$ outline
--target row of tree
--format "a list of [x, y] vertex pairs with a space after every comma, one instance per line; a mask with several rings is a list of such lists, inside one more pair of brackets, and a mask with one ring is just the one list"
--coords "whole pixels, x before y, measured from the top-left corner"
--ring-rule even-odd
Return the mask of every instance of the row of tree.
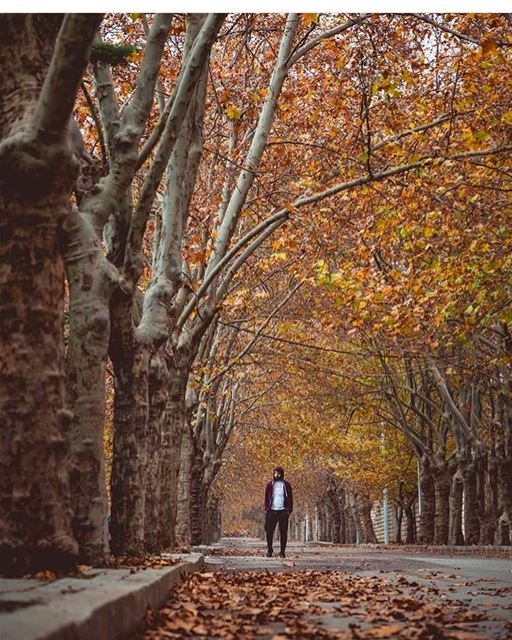
[[[327, 326], [334, 317], [321, 307], [329, 296], [350, 311], [350, 328], [339, 326], [345, 340], [347, 331], [380, 331], [379, 322], [395, 332], [409, 312], [410, 266], [429, 265], [412, 294], [428, 306], [432, 269], [443, 270], [430, 255], [454, 255], [435, 228], [446, 206], [462, 209], [457, 223], [467, 221], [467, 203], [485, 188], [471, 210], [484, 220], [491, 197], [505, 198], [510, 146], [505, 83], [493, 83], [509, 65], [508, 21], [505, 17], [292, 15], [129, 15], [3, 16], [1, 20], [0, 82], [2, 259], [1, 346], [5, 365], [1, 371], [2, 460], [1, 562], [8, 571], [22, 573], [36, 566], [64, 567], [79, 557], [86, 562], [102, 562], [109, 550], [107, 518], [111, 512], [111, 549], [116, 553], [156, 552], [182, 541], [204, 540], [207, 500], [233, 433], [256, 418], [262, 426], [267, 399], [287, 393], [282, 364], [262, 345], [294, 337], [294, 322], [318, 306], [317, 324]], [[428, 420], [431, 407], [437, 405], [445, 423], [461, 434], [459, 449], [467, 452], [477, 410], [460, 416], [462, 399], [438, 382], [444, 375], [435, 358], [394, 371], [382, 354], [385, 334], [371, 353], [391, 380], [411, 374], [409, 398], [387, 386], [385, 413], [419, 456], [417, 429], [434, 457], [443, 447]], [[482, 264], [477, 226], [462, 250], [474, 266], [480, 319], [492, 313], [479, 298], [495, 291], [489, 283], [504, 278], [509, 264]], [[106, 492], [104, 446], [108, 370], [113, 375], [111, 483]], [[497, 396], [486, 386], [476, 400], [484, 413]], [[423, 422], [421, 428], [394, 415], [405, 405]], [[499, 235], [503, 252], [511, 236], [504, 219]], [[279, 324], [286, 311], [297, 314], [286, 328]], [[364, 310], [387, 306], [379, 320]], [[345, 414], [354, 396], [342, 393]], [[492, 301], [503, 307], [503, 288]], [[440, 306], [452, 282], [435, 299]], [[280, 421], [290, 409], [281, 403]], [[507, 324], [500, 311], [491, 317]], [[399, 358], [412, 361], [404, 347]], [[412, 242], [418, 232], [424, 245]]]

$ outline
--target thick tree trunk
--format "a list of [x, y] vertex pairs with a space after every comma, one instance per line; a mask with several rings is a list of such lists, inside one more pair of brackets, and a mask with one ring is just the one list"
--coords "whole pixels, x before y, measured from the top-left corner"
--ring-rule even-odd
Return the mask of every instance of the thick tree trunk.
[[480, 475], [482, 487], [482, 503], [479, 510], [481, 514], [480, 525], [480, 534], [478, 542], [483, 545], [494, 544], [497, 526], [498, 506], [498, 491], [497, 464], [494, 456], [490, 451], [485, 455], [481, 456], [480, 465]]
[[336, 482], [336, 497], [338, 505], [338, 510], [340, 518], [339, 533], [339, 542], [343, 544], [347, 543], [347, 527], [345, 507], [345, 491], [342, 486], [340, 482]]
[[420, 515], [419, 536], [419, 542], [423, 544], [431, 544], [434, 540], [435, 516], [436, 509], [435, 500], [435, 493], [433, 477], [430, 462], [426, 456], [422, 456], [420, 460], [420, 488], [422, 499], [422, 511]]
[[412, 544], [416, 543], [416, 520], [414, 511], [413, 504], [410, 503], [405, 506], [406, 526], [407, 524], [406, 533], [406, 544]]
[[[0, 16], [0, 261], [1, 265], [0, 328], [0, 351], [3, 357], [0, 372], [0, 411], [2, 418], [0, 464], [0, 565], [6, 574], [23, 574], [40, 568], [60, 570], [67, 568], [76, 558], [78, 547], [72, 533], [68, 453], [66, 435], [73, 415], [66, 407], [64, 377], [64, 269], [58, 242], [59, 227], [70, 211], [69, 198], [79, 168], [74, 158], [67, 124], [97, 20], [93, 18], [89, 23], [78, 16], [66, 20], [66, 27], [56, 39], [62, 20], [62, 15], [17, 14]], [[56, 40], [61, 52], [67, 46], [68, 57], [49, 68]], [[59, 81], [62, 91], [57, 109], [53, 108], [56, 96], [49, 89]], [[49, 75], [49, 83], [42, 85]]]
[[435, 517], [434, 544], [439, 545], [443, 545], [448, 544], [449, 526], [449, 506], [450, 484], [450, 473], [446, 465], [439, 464], [435, 467], [433, 476], [435, 495]]
[[463, 485], [463, 478], [462, 471], [460, 468], [452, 477], [450, 481], [449, 504], [449, 523], [448, 544], [457, 546], [464, 544], [464, 539], [462, 531], [462, 507]]
[[512, 475], [511, 471], [512, 465], [512, 430], [508, 406], [507, 399], [501, 398], [501, 421], [498, 427], [499, 431], [497, 436], [496, 443], [497, 501], [497, 544], [504, 545], [510, 545], [512, 542]]
[[111, 311], [112, 326], [110, 354], [115, 376], [114, 431], [111, 495], [112, 499], [112, 524], [111, 531], [113, 552], [117, 554], [142, 554], [144, 550], [147, 443], [149, 409], [148, 396], [149, 362], [148, 350], [136, 343], [133, 333], [132, 299], [117, 289], [112, 298]]
[[169, 363], [170, 375], [170, 386], [165, 415], [162, 427], [162, 447], [161, 452], [162, 460], [161, 464], [160, 513], [161, 545], [163, 549], [175, 546], [176, 542], [175, 534], [178, 490], [178, 483], [182, 435], [186, 421], [185, 398], [186, 387], [188, 378], [188, 368], [184, 366], [180, 368], [171, 367]]
[[208, 498], [208, 486], [206, 485], [202, 476], [201, 469], [197, 464], [193, 464], [190, 487], [191, 491], [191, 543], [195, 545], [206, 543], [205, 534], [209, 526], [207, 510]]
[[361, 542], [368, 544], [378, 542], [373, 526], [371, 515], [372, 501], [366, 496], [360, 493], [356, 494], [356, 503], [362, 530], [362, 537]]
[[348, 499], [350, 507], [350, 512], [353, 520], [354, 526], [354, 542], [361, 543], [364, 541], [364, 533], [359, 511], [357, 504], [356, 497], [354, 493], [348, 491]]
[[352, 508], [350, 501], [350, 493], [346, 491], [345, 496], [345, 503], [344, 510], [345, 518], [344, 518], [347, 525], [346, 530], [346, 543], [351, 544], [355, 544], [357, 540], [357, 527]]
[[336, 493], [336, 486], [332, 484], [328, 492], [328, 498], [330, 502], [331, 507], [332, 521], [332, 541], [335, 543], [341, 543], [341, 518], [338, 497]]
[[507, 440], [506, 433], [503, 442], [497, 450], [497, 476], [498, 478], [497, 485], [498, 517], [497, 530], [497, 544], [506, 545], [512, 544], [512, 474], [510, 470], [512, 467], [512, 437]]
[[62, 202], [56, 210], [52, 204], [47, 211], [36, 206], [31, 211], [27, 202], [22, 208], [7, 207], [0, 202], [0, 261], [3, 265], [0, 307], [0, 351], [2, 355], [2, 366], [0, 370], [0, 412], [2, 416], [2, 431], [0, 490], [0, 564], [4, 572], [22, 574], [39, 567], [63, 569], [73, 561], [78, 549], [71, 530], [71, 512], [66, 435], [73, 416], [65, 406], [63, 321], [63, 298], [64, 272], [57, 239], [57, 224], [65, 206]]
[[97, 243], [95, 232], [84, 216], [74, 210], [63, 225], [63, 250], [69, 287], [69, 336], [66, 357], [67, 388], [74, 417], [68, 435], [71, 458], [71, 487], [73, 510], [73, 530], [79, 545], [80, 558], [83, 563], [94, 564], [102, 561], [108, 551], [107, 502], [106, 498], [103, 433], [105, 420], [105, 379], [110, 331], [109, 302], [115, 280], [114, 269], [104, 257]]
[[469, 545], [477, 544], [479, 539], [480, 529], [479, 510], [477, 500], [477, 481], [475, 464], [467, 464], [463, 470], [463, 484], [464, 506], [464, 521], [465, 543]]
[[160, 553], [161, 547], [160, 514], [161, 469], [162, 463], [161, 458], [162, 426], [165, 419], [165, 411], [167, 396], [167, 388], [169, 381], [168, 370], [163, 357], [158, 353], [151, 358], [149, 373], [149, 408], [148, 423], [146, 476], [147, 480], [145, 502], [145, 549], [152, 553]]
[[[180, 465], [178, 481], [177, 513], [176, 516], [176, 541], [178, 545], [187, 545], [191, 544], [191, 533], [192, 521], [191, 512], [193, 500], [192, 493], [192, 482], [194, 450], [192, 439], [192, 434], [190, 428], [185, 428], [182, 437], [180, 457]], [[204, 516], [202, 509], [205, 505], [202, 505], [199, 512]], [[198, 542], [192, 542], [192, 544], [198, 544]]]

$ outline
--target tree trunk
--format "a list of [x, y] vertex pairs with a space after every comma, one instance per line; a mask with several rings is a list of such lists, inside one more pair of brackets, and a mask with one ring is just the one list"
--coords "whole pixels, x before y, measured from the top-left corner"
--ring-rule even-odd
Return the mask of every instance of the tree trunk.
[[448, 543], [449, 527], [449, 506], [450, 484], [450, 474], [446, 465], [439, 464], [435, 467], [433, 476], [435, 495], [435, 517], [434, 544], [439, 545], [444, 545]]
[[406, 544], [412, 544], [416, 543], [416, 522], [415, 515], [413, 507], [414, 503], [410, 503], [405, 506], [406, 524], [407, 524], [406, 535]]
[[[192, 541], [191, 532], [192, 525], [191, 518], [191, 512], [192, 504], [194, 499], [192, 495], [192, 482], [194, 451], [193, 446], [191, 429], [185, 427], [182, 438], [180, 456], [180, 465], [178, 481], [177, 513], [176, 516], [176, 544], [188, 546]], [[203, 504], [199, 511], [204, 517]], [[195, 540], [192, 544], [198, 544]]]
[[163, 549], [175, 546], [176, 542], [175, 536], [179, 471], [182, 434], [186, 422], [185, 395], [188, 377], [188, 367], [173, 367], [169, 365], [170, 373], [170, 386], [165, 415], [162, 427], [162, 469], [160, 496], [160, 515], [161, 543]]
[[494, 455], [490, 452], [483, 456], [480, 465], [481, 469], [480, 473], [481, 477], [483, 499], [480, 509], [481, 515], [479, 543], [485, 545], [494, 544], [497, 526], [498, 506], [498, 490], [497, 465]]
[[349, 544], [355, 544], [357, 541], [357, 527], [356, 522], [353, 511], [350, 498], [350, 492], [345, 492], [345, 506], [344, 508], [345, 520], [347, 524], [347, 535], [346, 542]]
[[83, 215], [74, 210], [63, 225], [63, 254], [65, 259], [69, 289], [69, 335], [66, 359], [66, 366], [68, 395], [74, 416], [68, 435], [71, 458], [71, 487], [73, 510], [73, 531], [78, 542], [81, 561], [88, 564], [96, 564], [102, 561], [108, 551], [107, 502], [106, 496], [103, 433], [105, 421], [105, 380], [110, 332], [109, 302], [115, 280], [113, 267], [104, 257], [96, 239], [95, 231]]
[[434, 540], [435, 516], [436, 509], [435, 498], [435, 493], [433, 477], [430, 463], [427, 457], [423, 456], [420, 460], [420, 488], [422, 499], [422, 511], [420, 515], [420, 522], [419, 541], [423, 544], [432, 544]]
[[[83, 42], [69, 40], [72, 28], [65, 30], [64, 40], [57, 36], [63, 15], [18, 14], [0, 16], [0, 236], [1, 289], [0, 306], [0, 351], [3, 357], [0, 372], [0, 411], [2, 418], [2, 443], [0, 457], [0, 564], [4, 573], [22, 574], [42, 568], [57, 570], [67, 569], [76, 558], [78, 547], [72, 532], [68, 450], [66, 436], [73, 416], [66, 406], [64, 375], [64, 269], [58, 242], [59, 227], [70, 211], [69, 199], [79, 166], [72, 154], [68, 123], [80, 77], [86, 65], [87, 51], [95, 28], [94, 19], [85, 30]], [[68, 45], [67, 72], [56, 61], [43, 101], [41, 95], [56, 41], [63, 47]], [[59, 112], [50, 108], [56, 96], [47, 89], [62, 80]], [[67, 20], [68, 26], [82, 18]]]
[[328, 497], [331, 505], [332, 523], [332, 541], [335, 543], [341, 543], [341, 518], [338, 498], [336, 492], [336, 488], [334, 484], [329, 488]]
[[462, 506], [463, 484], [463, 478], [462, 471], [460, 468], [452, 477], [450, 481], [449, 506], [449, 523], [448, 544], [456, 546], [464, 544], [464, 539], [462, 531]]
[[373, 526], [371, 515], [372, 501], [367, 497], [360, 493], [356, 494], [356, 503], [360, 521], [361, 522], [362, 536], [361, 542], [368, 544], [378, 542]]
[[145, 501], [145, 549], [152, 553], [159, 553], [161, 549], [160, 514], [161, 467], [162, 463], [161, 458], [162, 426], [165, 419], [165, 410], [167, 395], [167, 388], [169, 381], [168, 370], [163, 357], [157, 353], [151, 359], [149, 371], [149, 408], [147, 446], [147, 470], [146, 475], [147, 481]]
[[147, 350], [135, 341], [133, 331], [132, 299], [118, 290], [113, 294], [111, 307], [112, 329], [110, 348], [110, 354], [115, 376], [114, 431], [111, 494], [112, 500], [112, 549], [115, 554], [141, 555], [144, 550], [145, 521], [146, 468], [147, 462], [148, 404], [149, 355]]
[[479, 510], [477, 503], [477, 487], [476, 468], [472, 463], [465, 466], [463, 470], [464, 519], [465, 544], [473, 545], [478, 543], [480, 531]]
[[497, 544], [504, 545], [508, 545], [512, 544], [512, 475], [510, 472], [512, 465], [512, 435], [504, 433], [503, 446], [498, 450], [497, 461], [497, 485], [498, 521]]
[[0, 370], [0, 412], [2, 416], [0, 541], [0, 564], [4, 572], [24, 574], [38, 567], [61, 569], [68, 566], [74, 560], [78, 549], [71, 530], [71, 511], [66, 434], [73, 416], [65, 407], [63, 321], [63, 298], [64, 272], [57, 239], [57, 223], [64, 207], [44, 209], [27, 205], [17, 211], [0, 203], [0, 261], [2, 265], [2, 296], [0, 302], [0, 350], [2, 354], [2, 366]]

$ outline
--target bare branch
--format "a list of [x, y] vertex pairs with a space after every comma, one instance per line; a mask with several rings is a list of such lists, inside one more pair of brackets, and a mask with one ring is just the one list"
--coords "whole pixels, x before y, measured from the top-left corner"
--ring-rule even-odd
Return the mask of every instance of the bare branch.
[[356, 18], [348, 21], [341, 25], [336, 26], [312, 39], [294, 52], [290, 57], [288, 63], [289, 68], [295, 64], [298, 60], [323, 41], [332, 37], [349, 29], [353, 26], [360, 24], [372, 16], [370, 14], [362, 14]]

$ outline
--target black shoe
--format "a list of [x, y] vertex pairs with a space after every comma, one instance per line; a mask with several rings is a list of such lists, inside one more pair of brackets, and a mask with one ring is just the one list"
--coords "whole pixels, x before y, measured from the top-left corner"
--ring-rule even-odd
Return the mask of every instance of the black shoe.
[[279, 557], [284, 558], [286, 557], [285, 554], [284, 550], [283, 552], [282, 550], [279, 554]]
[[268, 557], [272, 557], [273, 552], [272, 550], [268, 550], [266, 556]]

